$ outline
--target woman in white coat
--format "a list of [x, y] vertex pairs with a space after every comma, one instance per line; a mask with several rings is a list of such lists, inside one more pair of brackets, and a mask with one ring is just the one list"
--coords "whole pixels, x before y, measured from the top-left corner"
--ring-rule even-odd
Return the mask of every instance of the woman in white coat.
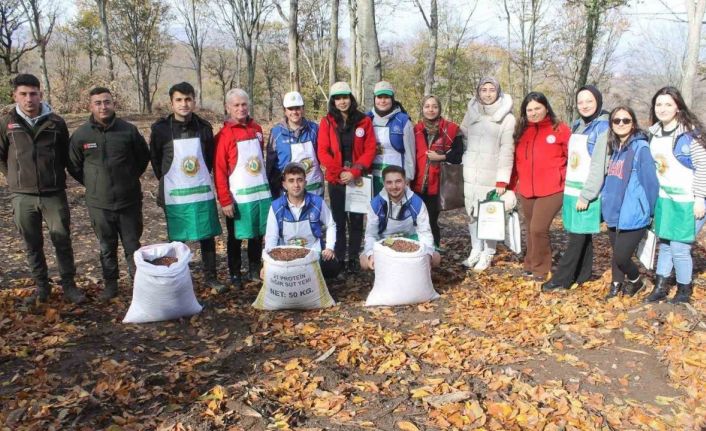
[[514, 156], [514, 146], [513, 133], [515, 126], [515, 119], [512, 113], [513, 102], [510, 96], [502, 92], [499, 82], [493, 77], [484, 77], [478, 85], [476, 94], [469, 102], [467, 111], [461, 124], [461, 129], [464, 136], [465, 150], [462, 161], [464, 177], [465, 206], [470, 218], [469, 228], [471, 237], [471, 251], [469, 257], [462, 264], [481, 273], [490, 266], [495, 253], [496, 241], [480, 240], [477, 233], [477, 214], [478, 202], [484, 199], [489, 191], [495, 190], [506, 203], [506, 208], [515, 207], [516, 200], [513, 192], [506, 190], [512, 172]]

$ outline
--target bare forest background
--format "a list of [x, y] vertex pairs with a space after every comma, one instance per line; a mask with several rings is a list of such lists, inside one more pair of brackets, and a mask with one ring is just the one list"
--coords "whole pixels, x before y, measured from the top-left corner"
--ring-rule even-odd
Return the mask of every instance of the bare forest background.
[[[606, 108], [623, 102], [636, 108], [645, 127], [651, 95], [664, 84], [678, 86], [697, 113], [706, 111], [701, 82], [706, 78], [706, 70], [699, 60], [702, 41], [701, 29], [706, 1], [657, 0], [664, 10], [654, 18], [673, 22], [677, 32], [635, 27], [644, 0], [494, 0], [493, 5], [503, 29], [491, 35], [484, 29], [474, 1], [461, 8], [447, 0], [81, 0], [68, 4], [60, 0], [0, 0], [0, 102], [11, 103], [9, 79], [20, 72], [33, 72], [42, 79], [46, 99], [59, 113], [85, 112], [88, 89], [100, 84], [114, 89], [122, 111], [159, 114], [167, 109], [169, 85], [186, 79], [198, 88], [200, 106], [217, 113], [223, 112], [224, 95], [230, 88], [241, 87], [251, 94], [255, 118], [266, 123], [281, 116], [281, 95], [296, 88], [305, 96], [308, 117], [316, 119], [326, 111], [328, 86], [339, 79], [350, 82], [357, 100], [368, 109], [371, 105], [373, 84], [382, 78], [392, 82], [400, 100], [415, 120], [419, 115], [419, 103], [424, 94], [434, 93], [442, 99], [445, 116], [459, 122], [481, 76], [495, 75], [518, 107], [523, 95], [532, 90], [545, 91], [558, 115], [568, 122], [575, 117], [574, 94], [585, 83], [597, 85], [604, 93]], [[412, 13], [421, 18], [419, 27], [411, 39], [382, 37], [380, 27], [409, 26]], [[629, 48], [617, 49], [628, 32], [633, 35]]]

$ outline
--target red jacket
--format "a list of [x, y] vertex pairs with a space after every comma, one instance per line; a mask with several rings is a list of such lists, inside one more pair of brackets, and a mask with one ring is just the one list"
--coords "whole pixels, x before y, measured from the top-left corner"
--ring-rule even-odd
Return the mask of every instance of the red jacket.
[[338, 138], [336, 121], [331, 114], [327, 114], [320, 122], [317, 141], [318, 145], [317, 155], [320, 163], [324, 170], [326, 180], [330, 183], [341, 184], [339, 177], [341, 173], [347, 171], [352, 173], [355, 178], [361, 177], [365, 171], [369, 171], [376, 154], [376, 141], [371, 119], [365, 115], [356, 125], [353, 132], [355, 133], [352, 154], [352, 166], [348, 168], [344, 167], [342, 150]]
[[565, 182], [569, 139], [571, 134], [569, 127], [564, 123], [560, 123], [555, 130], [549, 116], [537, 123], [529, 123], [516, 144], [512, 179], [509, 188], [516, 191], [525, 198], [532, 198], [548, 196], [563, 191]]
[[[423, 121], [418, 122], [414, 127], [416, 151], [416, 168], [415, 177], [412, 184], [412, 189], [417, 193], [422, 193], [422, 189], [426, 179], [426, 189], [425, 193], [428, 195], [437, 195], [439, 190], [440, 174], [440, 162], [429, 162], [426, 154], [428, 150], [444, 153], [449, 153], [453, 143], [459, 131], [459, 126], [451, 121], [441, 118], [439, 122], [439, 135], [431, 145], [427, 145], [427, 138], [425, 134], [425, 127]], [[427, 163], [429, 163], [428, 172], [427, 169]]]
[[218, 199], [222, 207], [224, 207], [234, 203], [229, 184], [229, 177], [235, 168], [238, 160], [237, 142], [253, 139], [258, 139], [262, 151], [264, 142], [262, 128], [252, 119], [248, 119], [247, 123], [243, 125], [230, 121], [225, 121], [223, 128], [215, 135], [215, 143], [216, 147], [213, 168], [215, 186]]

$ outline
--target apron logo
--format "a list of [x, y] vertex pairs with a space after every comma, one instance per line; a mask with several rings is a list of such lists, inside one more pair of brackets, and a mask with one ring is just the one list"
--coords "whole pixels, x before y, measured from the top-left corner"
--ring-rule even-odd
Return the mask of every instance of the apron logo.
[[546, 142], [550, 144], [554, 144], [556, 141], [556, 137], [553, 135], [548, 135], [546, 139]]
[[577, 169], [580, 162], [580, 155], [576, 152], [572, 152], [569, 158], [569, 165], [572, 170], [576, 170]]
[[288, 245], [304, 247], [308, 244], [308, 241], [304, 238], [299, 237], [295, 237], [288, 240]]
[[310, 158], [306, 158], [300, 161], [300, 162], [303, 166], [307, 175], [312, 171], [313, 167], [313, 160]]
[[256, 156], [252, 156], [247, 162], [246, 166], [245, 167], [248, 173], [254, 176], [258, 175], [260, 173], [261, 169], [261, 164], [260, 159]]
[[382, 155], [384, 152], [383, 147], [378, 143], [377, 147], [376, 148], [376, 155]]
[[669, 167], [666, 159], [664, 155], [660, 154], [659, 154], [654, 157], [657, 169], [657, 173], [661, 176], [664, 176], [668, 168]]
[[181, 165], [181, 169], [184, 174], [190, 177], [194, 177], [198, 172], [200, 168], [200, 164], [198, 158], [194, 156], [188, 156], [183, 159]]
[[486, 213], [489, 214], [494, 214], [496, 211], [496, 206], [492, 205], [488, 205], [487, 207], [486, 205]]
[[360, 138], [362, 138], [365, 134], [365, 132], [363, 128], [357, 128], [355, 132], [355, 135]]
[[95, 143], [87, 143], [83, 144], [83, 150], [93, 149], [97, 148], [97, 144]]

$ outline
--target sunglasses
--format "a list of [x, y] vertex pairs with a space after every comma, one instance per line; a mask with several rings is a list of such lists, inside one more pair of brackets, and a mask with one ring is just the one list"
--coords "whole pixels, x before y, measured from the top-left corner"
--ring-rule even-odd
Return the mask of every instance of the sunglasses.
[[612, 120], [612, 124], [615, 125], [620, 125], [621, 123], [625, 125], [629, 125], [632, 124], [632, 119], [630, 118], [613, 118]]

